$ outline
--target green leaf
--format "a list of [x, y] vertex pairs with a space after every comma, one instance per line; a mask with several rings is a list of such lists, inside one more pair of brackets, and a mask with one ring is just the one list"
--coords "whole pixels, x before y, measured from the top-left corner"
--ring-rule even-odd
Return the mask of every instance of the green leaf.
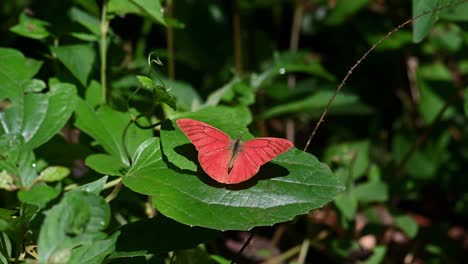
[[153, 91], [155, 95], [155, 102], [153, 103], [164, 103], [171, 107], [172, 109], [176, 110], [176, 102], [175, 98], [172, 94], [168, 93], [165, 87], [161, 85], [157, 84], [151, 79], [145, 76], [142, 76], [138, 75], [137, 78], [143, 86]]
[[255, 89], [259, 89], [267, 83], [271, 81], [274, 77], [292, 73], [305, 73], [321, 77], [330, 81], [334, 81], [334, 76], [330, 74], [310, 52], [304, 51], [298, 51], [294, 52], [286, 51], [288, 52], [275, 53], [273, 63], [263, 72], [259, 74], [254, 74], [251, 76], [250, 85]]
[[[142, 220], [125, 225], [119, 229], [122, 234], [119, 238], [117, 244], [116, 253], [124, 252], [142, 255], [151, 254], [159, 254], [177, 250], [193, 248], [199, 244], [221, 235], [221, 232], [209, 229], [184, 225], [161, 215], [159, 215], [155, 218]], [[179, 239], [184, 236], [184, 239]]]
[[0, 120], [3, 124], [3, 129], [7, 132], [22, 137], [19, 141], [24, 141], [26, 146], [33, 149], [45, 143], [63, 127], [73, 112], [76, 102], [76, 89], [73, 85], [51, 81], [49, 85], [51, 90], [46, 93], [26, 93], [23, 98], [18, 98], [13, 107], [4, 112], [4, 114], [0, 116]]
[[[95, 139], [98, 144], [102, 146], [107, 153], [119, 160], [122, 167], [128, 166], [129, 162], [125, 153], [122, 143], [122, 135], [125, 128], [131, 118], [129, 114], [115, 111], [105, 106], [95, 111], [85, 102], [83, 100], [79, 100], [76, 110], [77, 119], [76, 120], [75, 125], [88, 135]], [[130, 154], [134, 153], [136, 149], [143, 141], [152, 136], [152, 130], [142, 130], [133, 125], [128, 130], [126, 136], [126, 143]]]
[[[10, 240], [8, 236], [5, 232], [0, 232], [0, 236], [2, 236], [2, 241], [6, 241], [5, 242], [6, 249], [0, 251], [0, 263], [9, 263], [10, 261], [10, 257], [12, 257], [12, 245]], [[4, 252], [8, 253], [7, 254], [7, 256], [3, 255]]]
[[[180, 114], [172, 118], [190, 118], [202, 121], [223, 129], [225, 132], [233, 138], [236, 138], [240, 136], [244, 139], [252, 138], [252, 137], [245, 128], [251, 121], [250, 111], [245, 107], [232, 108], [220, 106], [218, 107], [208, 107], [196, 112]], [[186, 158], [195, 154], [191, 148], [184, 148], [180, 146], [191, 142], [188, 139], [180, 130], [174, 122], [168, 121], [162, 122], [161, 133], [161, 140], [165, 156], [168, 158], [169, 162], [182, 169], [196, 170], [196, 161]]]
[[98, 37], [94, 35], [89, 33], [77, 32], [71, 32], [70, 35], [71, 36], [79, 40], [80, 40], [88, 42], [98, 42], [99, 40], [99, 38]]
[[354, 188], [353, 192], [356, 197], [358, 201], [369, 202], [384, 202], [388, 200], [388, 187], [386, 183], [379, 181], [373, 181], [371, 182], [363, 183], [358, 185]]
[[147, 13], [151, 19], [152, 18], [155, 22], [159, 22], [161, 24], [166, 25], [166, 23], [164, 19], [162, 11], [161, 2], [158, 0], [130, 0], [134, 3]]
[[98, 16], [100, 13], [100, 8], [96, 2], [92, 0], [74, 0], [74, 4], [75, 3], [81, 6], [90, 13], [96, 16]]
[[[409, 175], [415, 178], [426, 179], [434, 177], [440, 162], [438, 161], [437, 157], [431, 157], [430, 153], [426, 152], [423, 150], [418, 150], [413, 153], [407, 162], [405, 168]], [[397, 162], [401, 162], [404, 156], [410, 149], [414, 141], [413, 137], [407, 138], [402, 135], [396, 135], [393, 140], [393, 154]], [[429, 151], [433, 153], [436, 152], [433, 145]]]
[[36, 93], [43, 92], [46, 88], [47, 86], [45, 82], [41, 80], [36, 79], [32, 79], [27, 85], [24, 90], [25, 93]]
[[54, 188], [47, 185], [43, 183], [38, 183], [28, 190], [20, 190], [18, 193], [18, 199], [23, 202], [36, 205], [40, 208], [44, 208], [48, 202], [56, 198], [61, 192], [60, 188]]
[[39, 70], [43, 62], [41, 62], [25, 58], [22, 53], [14, 49], [0, 48], [0, 69], [0, 99], [8, 98], [14, 104], [22, 104], [22, 99], [24, 95], [24, 90], [26, 85]]
[[71, 264], [92, 263], [98, 264], [103, 263], [103, 260], [109, 255], [115, 251], [116, 243], [119, 236], [121, 232], [116, 232], [107, 239], [99, 240], [92, 243], [88, 243], [77, 248], [73, 250], [73, 254], [72, 255], [67, 263]]
[[367, 170], [369, 166], [370, 142], [366, 140], [367, 141], [362, 141], [350, 142], [332, 145], [332, 146], [327, 148], [324, 157], [324, 162], [328, 164], [332, 164], [333, 163], [345, 168], [347, 172], [348, 171], [352, 172], [352, 178], [356, 180], [363, 176]]
[[75, 45], [67, 45], [56, 47], [52, 47], [50, 48], [52, 52], [57, 58], [80, 82], [83, 86], [87, 86], [87, 81], [94, 63], [96, 55], [92, 45], [86, 44], [77, 44]]
[[[25, 116], [23, 133], [27, 145], [31, 148], [35, 148], [50, 140], [66, 123], [75, 109], [77, 98], [76, 94], [77, 92], [74, 85], [51, 80], [49, 83], [49, 87], [50, 91], [48, 93], [39, 95], [36, 94], [26, 95], [25, 100]], [[40, 106], [41, 105], [28, 104], [28, 100], [29, 96], [38, 98], [41, 103], [46, 102], [44, 107]], [[45, 112], [45, 116], [41, 116], [41, 120], [32, 120], [36, 117], [34, 112]], [[34, 129], [35, 133], [28, 143], [28, 138], [25, 134], [31, 135], [32, 131], [28, 129]]]
[[[421, 41], [425, 38], [432, 27], [436, 21], [438, 12], [430, 12], [430, 13], [421, 17], [413, 22], [413, 43], [417, 43]], [[438, 6], [440, 0], [412, 0], [413, 11], [412, 15], [414, 17], [424, 13], [432, 10]]]
[[50, 34], [47, 29], [47, 27], [49, 24], [48, 22], [27, 16], [25, 13], [22, 13], [19, 18], [19, 23], [11, 28], [9, 29], [13, 32], [24, 37], [35, 39], [43, 39], [49, 36]]
[[63, 179], [69, 175], [71, 170], [65, 167], [57, 166], [51, 166], [42, 171], [37, 179], [37, 180], [45, 182], [50, 182], [59, 181]]
[[0, 208], [0, 219], [5, 219], [10, 220], [12, 215], [16, 214], [17, 212], [16, 210], [12, 210], [3, 208]]
[[435, 81], [442, 81], [451, 82], [453, 79], [452, 73], [450, 71], [447, 66], [442, 63], [438, 62], [434, 62], [436, 63], [426, 64], [421, 65], [418, 69], [418, 74], [420, 74], [420, 77], [424, 79], [424, 80]]
[[[310, 112], [315, 116], [319, 116], [326, 106], [334, 93], [333, 91], [319, 91], [313, 95], [295, 101], [289, 102], [272, 107], [262, 113], [259, 118], [264, 119], [269, 119], [273, 117], [294, 113], [306, 111]], [[370, 108], [366, 105], [360, 102], [358, 97], [355, 95], [344, 93], [340, 93], [336, 97], [332, 107], [329, 111], [329, 114], [361, 114], [370, 112]]]
[[[420, 97], [419, 110], [426, 123], [430, 124], [443, 108], [445, 104], [444, 100], [438, 94], [434, 92], [428, 84], [422, 77], [418, 72], [416, 78], [420, 93]], [[454, 108], [449, 108], [444, 112], [443, 117], [444, 119], [448, 118], [454, 115]]]
[[[3, 219], [0, 219], [0, 232], [2, 232], [6, 231], [10, 229], [10, 225], [9, 222]], [[3, 260], [1, 259], [2, 255], [2, 252], [0, 252], [0, 260]], [[1, 263], [7, 263], [5, 262], [0, 262]]]
[[397, 215], [399, 216], [395, 216], [394, 221], [395, 221], [395, 225], [405, 232], [410, 238], [415, 238], [418, 232], [418, 225], [410, 216], [406, 215]]
[[271, 225], [290, 220], [297, 215], [306, 213], [311, 210], [322, 206], [333, 199], [336, 194], [344, 188], [330, 171], [328, 167], [311, 155], [295, 149], [282, 154], [267, 165], [263, 166], [259, 174], [249, 181], [233, 186], [228, 186], [217, 183], [202, 174], [197, 176], [195, 172], [170, 170], [162, 159], [158, 139], [151, 139], [142, 144], [136, 154], [134, 163], [122, 180], [125, 185], [136, 192], [148, 195], [153, 195], [153, 202], [158, 211], [168, 217], [185, 224], [205, 227], [222, 230], [247, 230], [257, 226]]
[[14, 179], [9, 173], [4, 170], [0, 171], [0, 189], [5, 189], [3, 190], [11, 191], [15, 189], [16, 187], [14, 183]]
[[[440, 17], [443, 19], [451, 20], [452, 21], [468, 21], [468, 15], [467, 17], [468, 11], [468, 5], [465, 3], [461, 3], [463, 4], [456, 5], [450, 8], [445, 8], [447, 9], [440, 10]], [[459, 2], [461, 1], [455, 0], [440, 0], [440, 5], [452, 4], [453, 3]]]
[[101, 192], [106, 182], [107, 182], [108, 176], [105, 176], [97, 180], [84, 185], [80, 186], [73, 190], [74, 191], [81, 191], [93, 193], [98, 194]]
[[76, 22], [84, 27], [95, 36], [101, 36], [100, 25], [100, 20], [95, 17], [75, 7], [72, 7], [69, 12], [70, 17], [72, 21]]
[[454, 53], [459, 51], [463, 45], [464, 38], [463, 40], [464, 33], [462, 29], [456, 25], [446, 26], [448, 25], [436, 25], [431, 32], [430, 37], [431, 45], [438, 50], [448, 53]]
[[215, 106], [219, 104], [222, 100], [224, 101], [231, 102], [235, 100], [235, 99], [239, 101], [241, 105], [249, 105], [255, 102], [255, 98], [254, 89], [245, 83], [242, 79], [237, 76], [235, 76], [232, 80], [219, 89], [211, 93], [208, 97], [204, 105], [205, 106]]
[[167, 88], [167, 91], [170, 91], [172, 95], [174, 95], [177, 100], [177, 107], [179, 111], [193, 111], [199, 108], [201, 104], [201, 98], [197, 90], [193, 88], [190, 84], [181, 81], [173, 80], [165, 78], [161, 78], [161, 79]]
[[335, 204], [340, 211], [347, 220], [351, 220], [355, 219], [355, 216], [358, 205], [358, 202], [355, 195], [352, 193], [344, 192], [336, 197], [335, 201]]
[[93, 80], [92, 80], [89, 85], [86, 89], [85, 96], [85, 100], [90, 107], [94, 108], [98, 106], [102, 103], [102, 90], [101, 86], [97, 81]]
[[45, 212], [46, 216], [39, 234], [38, 245], [39, 261], [42, 263], [69, 263], [70, 260], [76, 259], [77, 255], [81, 257], [83, 253], [80, 247], [101, 243], [108, 236], [102, 232], [108, 225], [110, 217], [110, 208], [103, 198], [93, 193], [76, 191], [66, 193], [60, 203]]
[[329, 25], [333, 25], [335, 26], [345, 22], [347, 19], [369, 4], [369, 0], [355, 0], [351, 1], [343, 0], [339, 0], [334, 3], [336, 4], [326, 19], [325, 24]]
[[387, 247], [385, 246], [376, 246], [373, 250], [373, 254], [366, 260], [361, 262], [361, 263], [366, 264], [379, 264], [383, 262], [384, 262], [385, 256], [387, 251]]
[[132, 14], [143, 15], [144, 13], [141, 8], [138, 7], [133, 1], [123, 0], [110, 0], [108, 3], [108, 14], [114, 14], [114, 13], [120, 16], [123, 16], [127, 14]]
[[113, 156], [105, 154], [94, 154], [87, 157], [85, 161], [86, 165], [92, 169], [102, 174], [114, 176], [123, 176], [125, 168], [118, 158], [118, 157]]
[[[398, 50], [402, 48], [406, 45], [412, 44], [412, 38], [413, 36], [411, 32], [407, 31], [400, 30], [392, 34], [392, 36], [379, 44], [376, 48], [375, 50], [377, 51]], [[385, 34], [378, 33], [380, 34], [373, 34], [369, 36], [368, 37], [368, 42], [371, 46], [372, 45], [376, 43], [381, 39], [385, 37]]]
[[4, 171], [10, 175], [15, 175], [14, 180], [15, 180], [14, 184], [18, 186], [28, 187], [36, 179], [37, 175], [37, 166], [35, 157], [33, 151], [29, 150], [22, 145], [17, 146], [11, 146], [11, 151], [2, 159], [0, 159], [0, 171]]

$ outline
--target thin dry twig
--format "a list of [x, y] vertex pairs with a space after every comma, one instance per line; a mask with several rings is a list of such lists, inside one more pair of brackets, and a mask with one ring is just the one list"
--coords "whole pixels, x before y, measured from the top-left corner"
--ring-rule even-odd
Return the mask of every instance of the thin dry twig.
[[320, 124], [324, 122], [324, 118], [331, 106], [331, 105], [342, 88], [357, 66], [379, 45], [393, 34], [410, 23], [424, 16], [443, 9], [456, 6], [468, 2], [468, 0], [461, 1], [440, 6], [431, 10], [422, 13], [412, 18], [407, 20], [389, 32], [382, 38], [374, 44], [373, 44], [371, 48], [365, 52], [363, 56], [359, 59], [357, 61], [350, 69], [342, 80], [340, 84], [339, 84], [335, 93], [331, 98], [328, 103], [319, 119], [314, 128], [304, 148], [304, 151], [307, 151], [311, 141], [315, 135], [320, 125]]

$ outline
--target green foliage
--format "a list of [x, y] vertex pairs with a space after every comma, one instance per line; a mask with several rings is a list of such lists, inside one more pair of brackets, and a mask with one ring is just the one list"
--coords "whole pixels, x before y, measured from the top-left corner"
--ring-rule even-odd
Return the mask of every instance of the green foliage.
[[109, 237], [102, 232], [108, 225], [110, 218], [110, 209], [104, 199], [95, 194], [81, 191], [73, 191], [65, 194], [62, 200], [56, 205], [47, 211], [45, 211], [46, 216], [39, 235], [38, 244], [39, 261], [42, 263], [101, 263], [105, 256], [114, 251], [115, 243], [119, 233], [116, 233]]
[[[454, 0], [372, 1], [273, 1], [267, 0], [222, 2], [209, 0], [191, 1], [120, 0], [98, 1], [6, 1], [0, 2], [0, 236], [0, 263], [228, 263], [237, 255], [236, 262], [287, 261], [300, 264], [299, 255], [309, 254], [302, 263], [317, 262], [358, 263], [405, 262], [408, 256], [431, 263], [456, 262], [464, 255], [468, 213], [465, 170], [468, 153], [468, 68], [467, 39], [468, 3]], [[190, 118], [209, 123], [232, 137], [244, 140], [268, 136], [293, 138], [295, 147], [270, 161], [251, 180], [233, 185], [221, 184], [208, 177], [200, 167], [196, 150], [177, 125], [178, 118]], [[332, 103], [308, 150], [302, 149], [345, 74], [352, 74]], [[408, 27], [397, 30], [354, 67], [350, 67], [370, 48], [405, 19], [423, 14]], [[254, 231], [255, 237], [243, 254], [236, 255], [248, 236], [246, 230]]]

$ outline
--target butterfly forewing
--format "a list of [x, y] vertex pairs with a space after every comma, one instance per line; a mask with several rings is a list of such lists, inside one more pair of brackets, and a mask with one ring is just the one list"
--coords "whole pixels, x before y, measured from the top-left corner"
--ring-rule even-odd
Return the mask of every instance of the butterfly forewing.
[[226, 181], [228, 174], [228, 164], [232, 156], [231, 146], [232, 144], [232, 139], [222, 131], [212, 126], [202, 122], [190, 119], [178, 119], [177, 123], [179, 127], [189, 139], [198, 151], [198, 158], [203, 169], [208, 175], [217, 181], [223, 183]]

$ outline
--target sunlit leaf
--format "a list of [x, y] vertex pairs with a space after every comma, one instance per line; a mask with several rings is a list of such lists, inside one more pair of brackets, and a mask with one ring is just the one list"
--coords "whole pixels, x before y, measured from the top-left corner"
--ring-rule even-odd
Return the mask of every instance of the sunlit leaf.
[[55, 54], [58, 59], [80, 82], [83, 86], [87, 86], [87, 81], [91, 72], [96, 56], [95, 51], [91, 45], [85, 44], [78, 44], [74, 45], [69, 45], [54, 47], [50, 47], [51, 51]]
[[50, 34], [47, 28], [49, 23], [45, 21], [30, 17], [24, 13], [22, 13], [19, 18], [19, 23], [11, 28], [9, 29], [13, 32], [24, 37], [35, 39], [42, 39], [47, 38]]

